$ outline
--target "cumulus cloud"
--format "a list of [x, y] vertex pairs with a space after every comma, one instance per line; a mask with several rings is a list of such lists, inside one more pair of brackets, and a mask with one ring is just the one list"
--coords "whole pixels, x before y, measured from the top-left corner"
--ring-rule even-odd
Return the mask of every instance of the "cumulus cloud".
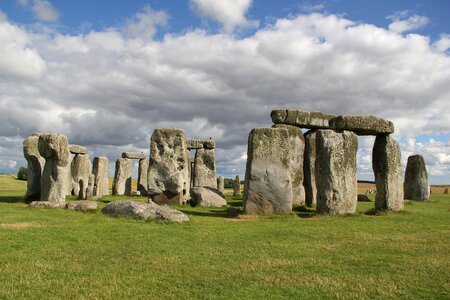
[[59, 18], [59, 13], [52, 5], [49, 0], [17, 0], [18, 3], [23, 6], [27, 7], [32, 11], [35, 18], [40, 21], [49, 22], [54, 22], [58, 20]]
[[133, 37], [139, 37], [145, 39], [149, 39], [153, 37], [157, 30], [157, 26], [163, 26], [167, 24], [168, 19], [168, 15], [163, 11], [158, 11], [152, 10], [150, 6], [146, 6], [143, 10], [137, 13], [134, 19], [130, 20], [127, 24], [126, 28], [126, 32]]
[[393, 22], [387, 27], [394, 32], [401, 33], [411, 31], [422, 27], [428, 24], [429, 20], [426, 16], [420, 16], [416, 14], [411, 14], [410, 10], [404, 10], [388, 16], [387, 19], [389, 19]]
[[250, 7], [252, 0], [217, 0], [213, 1], [207, 0], [190, 0], [191, 7], [202, 17], [211, 19], [220, 23], [221, 23], [225, 32], [229, 33], [233, 32], [237, 28], [250, 28], [258, 26], [258, 21], [253, 20], [248, 20], [245, 15]]

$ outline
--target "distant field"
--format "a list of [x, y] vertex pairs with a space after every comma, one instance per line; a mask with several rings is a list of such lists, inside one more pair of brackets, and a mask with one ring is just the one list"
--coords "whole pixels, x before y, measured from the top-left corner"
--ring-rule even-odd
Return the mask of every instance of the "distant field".
[[[174, 207], [187, 213], [192, 220], [186, 224], [169, 224], [128, 219], [115, 219], [103, 216], [100, 211], [89, 213], [46, 209], [40, 210], [30, 209], [11, 193], [25, 193], [24, 184], [2, 174], [0, 181], [0, 299], [153, 299], [158, 298], [187, 299], [361, 299], [450, 299], [450, 196], [433, 194], [429, 201], [407, 203], [403, 213], [366, 214], [374, 205], [370, 202], [358, 202], [357, 215], [336, 217], [316, 215], [312, 208], [298, 208], [293, 214], [262, 217], [242, 215], [242, 197], [233, 197], [227, 192], [228, 207], [213, 209], [184, 206]], [[108, 202], [126, 198], [121, 196], [108, 196], [99, 201], [100, 209]], [[146, 201], [143, 196], [133, 200]]]

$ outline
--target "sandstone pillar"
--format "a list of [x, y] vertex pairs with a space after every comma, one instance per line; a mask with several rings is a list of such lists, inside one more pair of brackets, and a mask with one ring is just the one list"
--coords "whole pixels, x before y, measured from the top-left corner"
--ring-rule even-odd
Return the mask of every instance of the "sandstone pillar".
[[316, 156], [316, 130], [310, 130], [304, 134], [305, 142], [304, 167], [304, 176], [305, 198], [305, 204], [311, 206], [316, 205], [317, 199], [316, 174], [315, 168]]
[[95, 157], [93, 161], [93, 175], [95, 176], [94, 183], [94, 196], [99, 196], [108, 195], [109, 193], [109, 178], [108, 171], [109, 165], [108, 158], [106, 157]]
[[38, 147], [39, 133], [34, 133], [23, 141], [23, 150], [24, 156], [27, 161], [27, 190], [24, 198], [26, 202], [31, 202], [32, 199], [39, 200], [41, 195], [41, 178], [42, 174], [45, 164], [45, 159], [40, 155]]
[[132, 169], [132, 160], [128, 158], [119, 158], [116, 162], [115, 174], [113, 182], [113, 195], [131, 195], [131, 183], [132, 177], [131, 179]]
[[408, 159], [405, 173], [404, 190], [404, 198], [414, 200], [428, 200], [430, 193], [430, 188], [428, 180], [428, 175], [425, 163], [423, 156], [419, 155], [408, 156]]
[[147, 177], [148, 173], [148, 160], [145, 158], [139, 160], [138, 175], [137, 190], [140, 192], [142, 196], [146, 196], [148, 195], [147, 188], [148, 181]]
[[194, 187], [198, 186], [216, 188], [216, 174], [215, 153], [215, 149], [200, 148], [202, 149], [197, 149], [195, 157], [194, 168]]

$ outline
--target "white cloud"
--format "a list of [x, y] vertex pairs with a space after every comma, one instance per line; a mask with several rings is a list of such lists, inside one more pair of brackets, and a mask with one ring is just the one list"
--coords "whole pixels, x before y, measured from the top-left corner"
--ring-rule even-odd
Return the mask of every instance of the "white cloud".
[[309, 2], [306, 2], [302, 4], [301, 3], [300, 7], [302, 11], [307, 12], [307, 13], [320, 11], [324, 9], [326, 4], [320, 3], [313, 4]]
[[253, 20], [248, 20], [245, 16], [251, 4], [252, 0], [216, 0], [212, 1], [208, 0], [190, 0], [191, 6], [200, 16], [211, 19], [221, 23], [225, 32], [229, 33], [233, 32], [237, 28], [250, 28], [258, 26], [258, 22]]
[[434, 44], [435, 49], [439, 51], [443, 52], [447, 51], [450, 47], [450, 34], [441, 34], [439, 40], [437, 40]]
[[8, 163], [9, 168], [13, 168], [17, 165], [17, 161], [11, 160], [9, 160]]
[[54, 22], [58, 20], [59, 18], [59, 13], [52, 5], [49, 0], [16, 0], [19, 4], [30, 9], [33, 13], [35, 18], [40, 21], [49, 22]]
[[416, 14], [411, 14], [411, 12], [407, 10], [398, 12], [393, 15], [390, 15], [386, 18], [392, 20], [392, 23], [388, 25], [389, 30], [394, 32], [401, 33], [414, 30], [422, 27], [428, 24], [429, 20], [426, 16], [420, 16]]
[[163, 26], [167, 24], [168, 19], [168, 15], [163, 11], [156, 11], [151, 9], [150, 6], [146, 6], [142, 11], [137, 13], [134, 19], [129, 21], [126, 27], [127, 33], [133, 37], [138, 37], [142, 38], [146, 40], [151, 39], [156, 32], [158, 26]]

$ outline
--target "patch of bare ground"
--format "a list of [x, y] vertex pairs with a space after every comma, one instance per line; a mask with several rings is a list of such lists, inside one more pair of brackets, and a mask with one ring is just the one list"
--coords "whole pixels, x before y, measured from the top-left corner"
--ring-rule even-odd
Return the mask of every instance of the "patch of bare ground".
[[0, 223], [0, 228], [21, 229], [25, 229], [32, 228], [42, 227], [42, 225], [36, 223], [28, 222], [22, 222], [20, 223], [12, 223], [8, 224]]

